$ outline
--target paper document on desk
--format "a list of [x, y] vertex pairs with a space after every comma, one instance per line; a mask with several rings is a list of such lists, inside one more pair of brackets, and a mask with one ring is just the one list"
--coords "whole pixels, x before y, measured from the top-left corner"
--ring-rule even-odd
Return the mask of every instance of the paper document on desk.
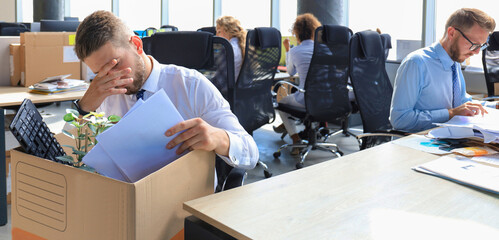
[[435, 125], [443, 127], [437, 129], [431, 130], [428, 135], [429, 137], [438, 138], [461, 138], [478, 137], [484, 139], [484, 143], [490, 143], [492, 142], [499, 143], [499, 110], [487, 108], [488, 113], [483, 116], [479, 115], [473, 116], [455, 116], [447, 122], [443, 123], [435, 123]]
[[453, 157], [445, 156], [413, 168], [414, 170], [440, 177], [453, 181], [499, 194], [499, 168], [485, 165], [472, 161], [466, 158], [462, 158], [458, 159]]
[[[171, 150], [166, 148], [166, 144], [179, 134], [167, 138], [164, 134], [166, 130], [183, 120], [183, 119], [164, 91], [160, 90], [144, 102], [139, 102], [137, 107], [134, 106], [117, 124], [101, 134], [97, 138], [100, 146], [102, 150], [99, 154], [103, 155], [102, 152], [108, 155], [124, 178], [130, 182], [135, 182], [175, 160], [179, 157], [175, 152], [178, 146]], [[84, 159], [85, 163], [90, 162], [94, 159]], [[99, 173], [103, 171], [96, 168]], [[109, 167], [112, 164], [105, 164]], [[92, 164], [87, 164], [89, 165], [95, 168]]]
[[440, 140], [431, 139], [424, 136], [418, 135], [414, 135], [414, 134], [407, 137], [401, 138], [391, 142], [394, 144], [412, 148], [418, 150], [434, 154], [438, 154], [440, 155], [447, 154], [451, 153], [449, 151], [443, 150], [440, 148], [442, 144], [438, 142]]

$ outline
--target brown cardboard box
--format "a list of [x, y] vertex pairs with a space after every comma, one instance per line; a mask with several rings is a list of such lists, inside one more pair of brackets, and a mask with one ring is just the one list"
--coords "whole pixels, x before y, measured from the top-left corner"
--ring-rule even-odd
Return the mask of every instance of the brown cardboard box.
[[21, 47], [20, 43], [14, 43], [9, 45], [10, 65], [10, 81], [12, 86], [18, 86], [21, 80], [21, 55], [20, 50], [21, 52]]
[[498, 96], [499, 94], [499, 83], [494, 83], [494, 95]]
[[[12, 239], [70, 239], [75, 240], [82, 239], [126, 239], [133, 240], [170, 239], [178, 233], [177, 237], [182, 235], [184, 220], [188, 213], [181, 208], [183, 202], [211, 194], [214, 189], [214, 152], [193, 151], [135, 183], [126, 183], [82, 170], [13, 150], [11, 154], [12, 168]], [[64, 137], [68, 140], [58, 141], [63, 144], [71, 138]]]
[[21, 86], [29, 86], [41, 81], [48, 77], [50, 77], [67, 74], [71, 74], [70, 79], [81, 79], [81, 64], [74, 52], [75, 32], [25, 32], [27, 33], [22, 33], [20, 39], [21, 45], [24, 49], [25, 64], [24, 67], [24, 79], [21, 79]]

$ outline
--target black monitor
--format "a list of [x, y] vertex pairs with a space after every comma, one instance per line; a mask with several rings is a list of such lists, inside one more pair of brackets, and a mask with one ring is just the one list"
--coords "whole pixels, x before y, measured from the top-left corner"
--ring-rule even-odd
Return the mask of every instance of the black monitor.
[[40, 23], [40, 31], [43, 32], [65, 32], [63, 31], [70, 32], [76, 32], [77, 29], [80, 22], [78, 21], [69, 21], [49, 20], [41, 20]]

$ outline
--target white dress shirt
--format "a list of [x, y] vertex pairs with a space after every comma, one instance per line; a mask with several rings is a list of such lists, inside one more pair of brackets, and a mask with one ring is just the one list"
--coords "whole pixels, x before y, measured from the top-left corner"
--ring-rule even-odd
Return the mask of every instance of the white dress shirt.
[[[290, 49], [286, 54], [286, 64], [287, 72], [292, 76], [298, 73], [299, 79], [299, 88], [304, 89], [306, 79], [311, 60], [313, 54], [314, 46], [314, 41], [310, 39], [301, 42], [301, 44], [295, 47]], [[297, 91], [291, 95], [296, 99], [296, 103], [297, 102], [304, 106], [304, 93]]]
[[[255, 167], [259, 157], [258, 149], [253, 139], [243, 128], [238, 121], [237, 117], [231, 112], [229, 104], [211, 82], [198, 71], [173, 65], [164, 65], [159, 63], [150, 56], [153, 66], [150, 76], [141, 88], [145, 90], [143, 99], [145, 100], [159, 90], [163, 89], [179, 112], [182, 117], [186, 120], [199, 117], [212, 126], [226, 130], [230, 140], [229, 156], [219, 156], [231, 166], [247, 169], [251, 169]], [[117, 95], [112, 95], [106, 98], [96, 112], [105, 112], [107, 116], [113, 114], [121, 117], [135, 104], [137, 100], [135, 95], [130, 95], [121, 94]]]
[[242, 63], [242, 52], [240, 47], [238, 43], [238, 39], [236, 38], [231, 38], [230, 41], [229, 41], [232, 46], [234, 54], [234, 63], [235, 77], [235, 81], [237, 81], [241, 69]]

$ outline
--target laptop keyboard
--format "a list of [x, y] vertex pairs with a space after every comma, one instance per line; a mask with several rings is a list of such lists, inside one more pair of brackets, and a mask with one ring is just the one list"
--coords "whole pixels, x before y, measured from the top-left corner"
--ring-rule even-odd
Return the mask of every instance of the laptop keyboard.
[[16, 138], [25, 152], [39, 157], [59, 162], [55, 157], [65, 155], [64, 151], [51, 132], [33, 103], [29, 99], [25, 99], [23, 102], [9, 127], [12, 133]]

